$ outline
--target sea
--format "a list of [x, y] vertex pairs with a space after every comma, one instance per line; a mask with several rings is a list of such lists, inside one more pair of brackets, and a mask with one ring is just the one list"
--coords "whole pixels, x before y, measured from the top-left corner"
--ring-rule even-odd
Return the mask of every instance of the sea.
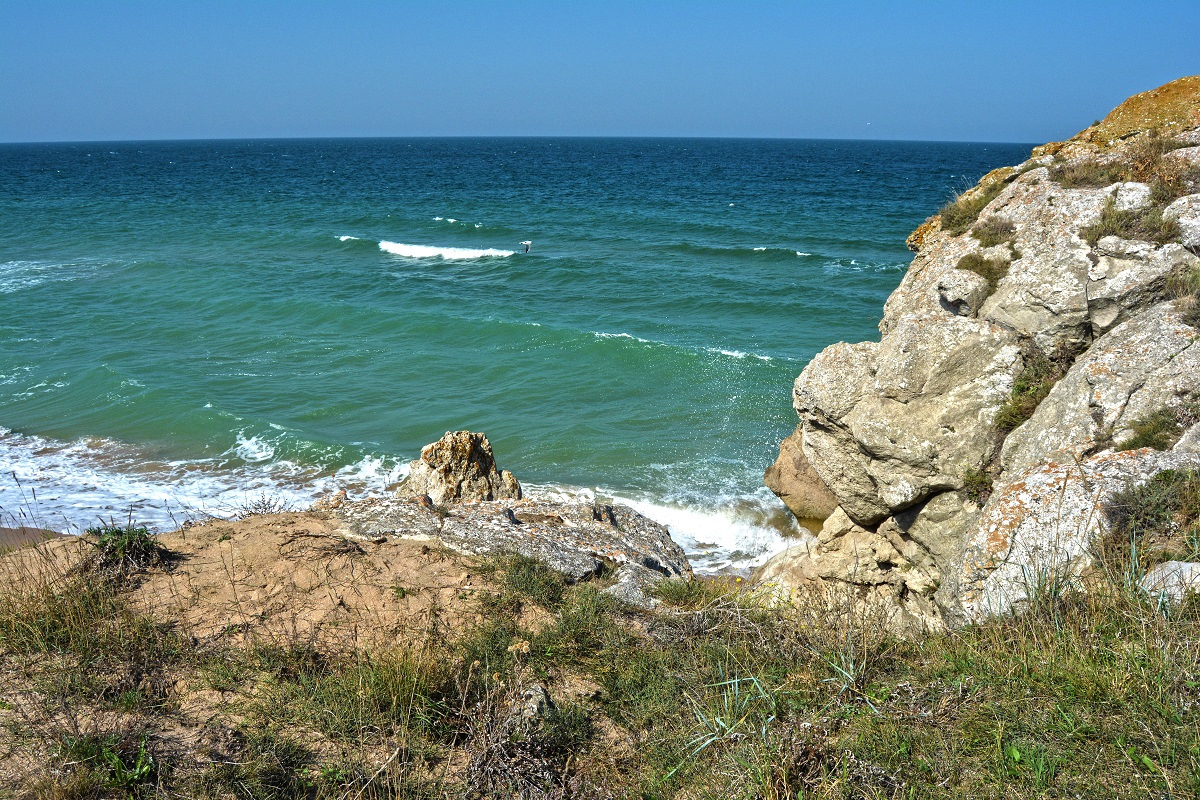
[[78, 532], [100, 524], [140, 524], [167, 531], [192, 518], [236, 516], [252, 508], [301, 508], [341, 488], [357, 499], [392, 492], [423, 445], [459, 428], [487, 433], [501, 467], [513, 471], [532, 496], [623, 502], [666, 525], [700, 572], [745, 572], [802, 533], [761, 479], [796, 422], [790, 385], [811, 357], [831, 342], [877, 339], [882, 305], [909, 265], [905, 236], [947, 200], [996, 166], [1019, 163], [1030, 153], [1027, 144], [652, 138], [395, 138], [0, 144], [0, 524]]

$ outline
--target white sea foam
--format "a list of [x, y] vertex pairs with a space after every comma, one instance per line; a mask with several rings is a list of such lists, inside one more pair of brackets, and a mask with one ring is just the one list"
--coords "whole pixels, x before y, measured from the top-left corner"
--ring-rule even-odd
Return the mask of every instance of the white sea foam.
[[799, 251], [795, 251], [796, 256], [801, 257], [807, 257], [812, 255], [813, 254], [805, 252]]
[[673, 539], [683, 548], [696, 572], [702, 574], [745, 573], [762, 564], [773, 555], [794, 544], [807, 534], [796, 527], [788, 537], [777, 528], [765, 523], [772, 509], [780, 506], [780, 502], [763, 487], [759, 492], [734, 496], [718, 495], [699, 502], [680, 499], [651, 499], [608, 490], [548, 484], [525, 484], [526, 495], [536, 499], [564, 502], [594, 503], [598, 500], [620, 503], [667, 527]]
[[751, 358], [765, 362], [771, 362], [773, 359], [769, 356], [736, 350], [732, 350], [717, 348], [706, 348], [706, 351], [739, 359]]
[[[17, 434], [0, 427], [0, 462], [6, 466], [0, 474], [0, 525], [25, 525], [75, 533], [109, 520], [138, 522], [167, 531], [187, 519], [209, 516], [229, 517], [263, 494], [290, 508], [305, 508], [317, 498], [345, 488], [355, 497], [382, 496], [407, 473], [407, 462], [374, 454], [335, 470], [260, 457], [277, 448], [259, 437], [239, 435], [234, 445], [221, 458], [174, 461], [159, 460], [135, 447], [108, 439], [90, 438], [67, 442]], [[227, 460], [235, 455], [245, 463], [230, 468]]]
[[487, 249], [478, 249], [430, 246], [398, 243], [384, 240], [379, 243], [379, 247], [382, 251], [395, 255], [410, 258], [439, 258], [445, 260], [466, 260], [490, 257], [506, 257], [514, 255], [515, 251], [503, 250], [491, 248]]
[[645, 344], [662, 344], [660, 343], [638, 337], [628, 333], [612, 333], [593, 331], [591, 333], [595, 338], [603, 340], [606, 339], [625, 339]]
[[38, 286], [47, 283], [71, 281], [94, 274], [101, 263], [88, 261], [66, 262], [16, 260], [0, 263], [0, 294], [8, 294]]
[[754, 247], [753, 250], [757, 252], [765, 251], [769, 248], [763, 247]]
[[347, 235], [343, 235], [338, 237], [340, 241], [344, 242], [349, 241], [361, 241], [360, 237], [351, 236]]

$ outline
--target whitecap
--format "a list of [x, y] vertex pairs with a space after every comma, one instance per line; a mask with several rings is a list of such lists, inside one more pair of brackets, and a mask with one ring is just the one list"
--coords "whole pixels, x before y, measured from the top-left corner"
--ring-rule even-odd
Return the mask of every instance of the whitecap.
[[[165, 531], [179, 526], [184, 520], [211, 516], [232, 517], [263, 495], [288, 508], [303, 509], [319, 498], [345, 488], [356, 498], [387, 496], [407, 473], [407, 462], [387, 456], [365, 455], [357, 462], [336, 469], [260, 457], [275, 449], [268, 441], [239, 434], [237, 443], [220, 458], [163, 461], [135, 446], [103, 438], [88, 438], [67, 442], [17, 434], [0, 427], [0, 460], [6, 467], [0, 474], [0, 525], [38, 527], [76, 534], [96, 524], [135, 522]], [[230, 468], [228, 456], [253, 456]]]
[[487, 249], [477, 249], [450, 247], [441, 247], [399, 243], [387, 241], [380, 241], [379, 247], [382, 251], [395, 255], [410, 258], [440, 258], [444, 260], [466, 260], [489, 257], [506, 257], [514, 255], [515, 251], [503, 250], [491, 248]]
[[657, 344], [656, 342], [638, 337], [628, 333], [612, 333], [593, 331], [591, 333], [596, 339], [626, 339], [645, 344]]
[[361, 240], [360, 237], [351, 236], [347, 235], [343, 235], [338, 237], [340, 241], [344, 242], [349, 241], [357, 241]]

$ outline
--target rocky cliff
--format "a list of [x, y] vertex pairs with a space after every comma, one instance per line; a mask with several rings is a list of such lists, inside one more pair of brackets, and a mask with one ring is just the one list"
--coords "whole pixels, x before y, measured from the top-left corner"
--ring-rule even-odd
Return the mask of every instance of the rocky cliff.
[[[780, 590], [821, 583], [852, 584], [863, 598], [895, 606], [901, 624], [931, 627], [972, 621], [1020, 607], [1047, 580], [1069, 580], [1089, 570], [1093, 542], [1106, 531], [1105, 503], [1113, 494], [1163, 470], [1200, 466], [1197, 402], [1200, 396], [1200, 309], [1200, 75], [1133, 97], [1071, 140], [1037, 147], [1025, 163], [995, 170], [927, 221], [908, 240], [917, 256], [884, 307], [880, 341], [832, 345], [816, 356], [795, 381], [793, 396], [800, 423], [765, 478], [799, 518], [825, 517], [819, 536], [776, 556], [758, 576]], [[1163, 435], [1145, 442], [1144, 431], [1155, 426]]]

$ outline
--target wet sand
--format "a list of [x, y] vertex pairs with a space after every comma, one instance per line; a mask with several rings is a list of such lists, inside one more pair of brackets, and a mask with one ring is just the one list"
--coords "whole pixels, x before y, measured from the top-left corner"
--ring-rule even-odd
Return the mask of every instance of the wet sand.
[[0, 527], [0, 551], [11, 549], [48, 540], [49, 539], [61, 537], [63, 534], [43, 529], [22, 527], [18, 528]]

